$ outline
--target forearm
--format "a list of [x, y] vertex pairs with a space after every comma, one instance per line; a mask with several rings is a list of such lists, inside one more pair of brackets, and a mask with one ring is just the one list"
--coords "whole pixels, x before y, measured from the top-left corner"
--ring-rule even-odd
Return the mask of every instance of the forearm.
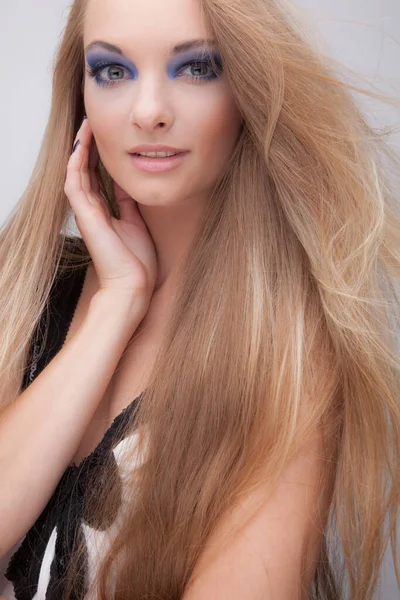
[[62, 475], [74, 457], [84, 434], [105, 392], [126, 345], [142, 319], [142, 314], [135, 310], [135, 304], [128, 300], [104, 295], [94, 296], [82, 325], [28, 388], [0, 414], [0, 472], [2, 493], [0, 497], [0, 557], [5, 555], [12, 546], [26, 533], [41, 513], [55, 489]]

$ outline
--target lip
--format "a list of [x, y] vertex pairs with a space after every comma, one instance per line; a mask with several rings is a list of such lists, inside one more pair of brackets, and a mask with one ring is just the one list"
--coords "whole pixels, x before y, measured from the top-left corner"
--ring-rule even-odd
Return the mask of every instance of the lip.
[[130, 154], [131, 159], [136, 168], [142, 171], [153, 172], [158, 173], [168, 171], [175, 169], [181, 165], [185, 159], [185, 157], [189, 152], [180, 152], [174, 156], [162, 158], [153, 158], [144, 156], [140, 156], [135, 154]]
[[142, 152], [164, 152], [183, 153], [188, 151], [180, 148], [175, 148], [167, 145], [142, 144], [134, 147], [127, 151], [131, 154]]

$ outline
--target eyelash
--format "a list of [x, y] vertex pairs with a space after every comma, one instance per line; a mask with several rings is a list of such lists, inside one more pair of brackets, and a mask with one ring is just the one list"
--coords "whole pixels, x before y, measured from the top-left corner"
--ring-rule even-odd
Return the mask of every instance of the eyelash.
[[[101, 61], [94, 66], [96, 67], [86, 67], [85, 69], [87, 74], [99, 85], [107, 87], [111, 87], [123, 80], [105, 81], [98, 77], [98, 74], [107, 67], [117, 67], [122, 69], [126, 69], [125, 67], [117, 63], [113, 63], [106, 61]], [[216, 60], [217, 68], [216, 70], [212, 69], [213, 74], [206, 76], [197, 77], [192, 75], [185, 75], [192, 82], [196, 84], [201, 84], [218, 77], [222, 69], [218, 60]], [[179, 73], [183, 70], [192, 65], [207, 65], [212, 66], [212, 60], [193, 60], [183, 65], [179, 71]]]

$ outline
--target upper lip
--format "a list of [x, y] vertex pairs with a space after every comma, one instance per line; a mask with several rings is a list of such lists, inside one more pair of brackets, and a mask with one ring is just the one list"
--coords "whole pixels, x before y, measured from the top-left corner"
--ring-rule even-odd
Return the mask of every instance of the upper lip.
[[129, 153], [150, 152], [171, 152], [176, 153], [187, 152], [183, 149], [171, 147], [166, 145], [162, 145], [142, 144], [144, 145], [139, 145], [128, 150]]

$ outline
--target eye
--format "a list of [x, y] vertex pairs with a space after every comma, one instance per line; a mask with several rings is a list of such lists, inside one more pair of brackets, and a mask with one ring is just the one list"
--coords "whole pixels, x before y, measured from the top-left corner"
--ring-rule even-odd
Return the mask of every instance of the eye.
[[[205, 59], [193, 60], [182, 65], [176, 75], [180, 78], [186, 79], [193, 83], [201, 83], [218, 78], [222, 70], [222, 64], [218, 57]], [[126, 68], [119, 64], [106, 61], [101, 61], [93, 66], [87, 66], [85, 69], [90, 78], [94, 79], [98, 85], [109, 87], [113, 86], [124, 80], [123, 76], [123, 72], [127, 72]], [[180, 76], [178, 76], [186, 70], [190, 70], [190, 73]], [[122, 77], [117, 76], [122, 73]]]
[[[107, 62], [99, 62], [93, 67], [90, 66], [85, 69], [87, 74], [93, 79], [94, 79], [98, 85], [106, 86], [112, 86], [122, 80], [118, 78], [118, 73], [121, 72], [126, 71], [126, 68], [121, 65]], [[104, 79], [99, 75], [104, 71], [113, 79], [110, 80]]]
[[[216, 79], [220, 74], [222, 70], [221, 64], [217, 59], [213, 61], [210, 58], [205, 60], [194, 60], [187, 63], [178, 71], [178, 74], [188, 69], [192, 72], [184, 77], [196, 83], [201, 83], [212, 79]], [[214, 61], [216, 63], [214, 67], [213, 63]]]

